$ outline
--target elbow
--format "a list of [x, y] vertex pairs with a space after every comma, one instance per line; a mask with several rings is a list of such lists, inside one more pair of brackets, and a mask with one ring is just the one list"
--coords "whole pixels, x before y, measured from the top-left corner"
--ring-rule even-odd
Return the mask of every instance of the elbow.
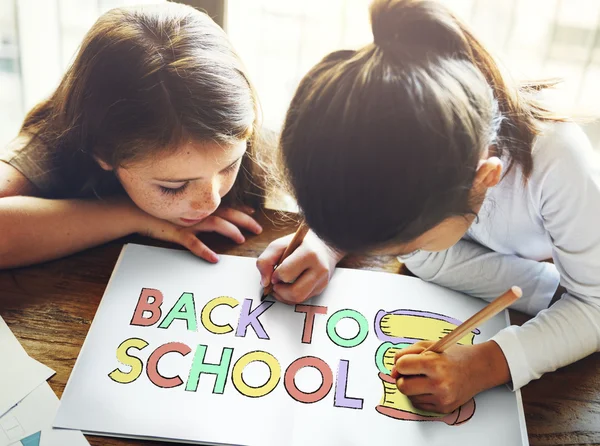
[[23, 251], [22, 246], [15, 245], [15, 238], [10, 236], [9, 232], [0, 227], [0, 270], [4, 270], [26, 265], [22, 258]]
[[444, 253], [432, 252], [419, 252], [414, 255], [404, 260], [404, 266], [414, 275], [422, 280], [430, 282], [434, 281], [440, 272], [444, 263], [438, 257]]
[[0, 240], [0, 270], [3, 270], [13, 268], [19, 266], [14, 260], [15, 254], [6, 246], [5, 240]]
[[0, 227], [0, 270], [2, 270], [10, 268], [9, 264], [9, 260], [11, 257], [9, 242], [10, 237], [8, 236], [7, 232]]

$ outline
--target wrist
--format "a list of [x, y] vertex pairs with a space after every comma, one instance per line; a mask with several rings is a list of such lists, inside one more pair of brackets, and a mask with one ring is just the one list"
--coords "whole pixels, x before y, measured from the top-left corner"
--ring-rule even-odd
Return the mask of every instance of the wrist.
[[128, 234], [141, 233], [146, 232], [148, 224], [147, 222], [149, 215], [142, 210], [127, 196], [119, 196], [112, 199], [107, 203], [115, 212], [115, 218]]
[[322, 239], [311, 229], [310, 229], [307, 236], [310, 237], [322, 247], [327, 254], [328, 252], [328, 257], [331, 262], [334, 268], [345, 256], [347, 254], [334, 248], [329, 245]]
[[477, 364], [473, 369], [474, 375], [480, 384], [481, 388], [477, 393], [507, 383], [511, 380], [509, 367], [503, 352], [497, 343], [491, 340], [474, 346], [476, 350], [475, 354], [478, 359]]

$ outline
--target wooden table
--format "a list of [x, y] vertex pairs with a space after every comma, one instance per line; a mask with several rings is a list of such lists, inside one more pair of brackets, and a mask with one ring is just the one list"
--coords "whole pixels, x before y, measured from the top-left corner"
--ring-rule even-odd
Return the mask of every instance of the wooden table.
[[[0, 313], [29, 354], [34, 358], [54, 369], [57, 373], [49, 382], [59, 398], [63, 391], [123, 244], [131, 242], [163, 246], [173, 246], [140, 237], [130, 237], [59, 260], [36, 266], [0, 272]], [[522, 390], [529, 438], [532, 445], [557, 445], [600, 444], [600, 353], [594, 355], [531, 383]], [[201, 238], [218, 253], [257, 257], [272, 240], [293, 231], [295, 223], [289, 218], [283, 220], [274, 211], [266, 211], [257, 217], [265, 229], [261, 236], [249, 236], [245, 244], [239, 246], [217, 235], [208, 235]], [[341, 266], [399, 273], [403, 271], [394, 257], [354, 258], [345, 259]], [[93, 446], [155, 445], [164, 443], [127, 440], [88, 436], [89, 441]], [[522, 323], [528, 318], [513, 311], [511, 317], [514, 323]]]

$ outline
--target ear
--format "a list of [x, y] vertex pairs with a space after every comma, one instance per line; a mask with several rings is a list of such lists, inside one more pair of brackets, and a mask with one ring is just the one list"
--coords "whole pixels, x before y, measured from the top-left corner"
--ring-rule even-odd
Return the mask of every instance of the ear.
[[497, 157], [491, 157], [489, 158], [480, 160], [478, 166], [473, 184], [473, 187], [479, 189], [483, 188], [486, 189], [497, 185], [500, 181], [503, 169], [502, 161]]
[[97, 156], [95, 155], [93, 155], [94, 160], [95, 160], [102, 169], [106, 171], [110, 171], [114, 170], [113, 166], [109, 164]]

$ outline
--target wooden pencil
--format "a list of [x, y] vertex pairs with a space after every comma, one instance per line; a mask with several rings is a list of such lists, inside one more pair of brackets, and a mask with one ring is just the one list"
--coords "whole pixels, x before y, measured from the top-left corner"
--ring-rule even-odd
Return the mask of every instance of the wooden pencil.
[[[290, 255], [300, 246], [309, 229], [309, 228], [303, 220], [299, 226], [292, 240], [285, 250], [277, 263], [274, 268], [274, 270]], [[264, 288], [261, 300], [264, 300], [273, 290], [273, 284], [271, 283], [266, 287]]]
[[493, 301], [466, 321], [461, 324], [445, 336], [425, 350], [422, 353], [429, 351], [441, 353], [454, 344], [468, 333], [506, 308], [522, 296], [522, 289], [516, 286], [514, 286]]

